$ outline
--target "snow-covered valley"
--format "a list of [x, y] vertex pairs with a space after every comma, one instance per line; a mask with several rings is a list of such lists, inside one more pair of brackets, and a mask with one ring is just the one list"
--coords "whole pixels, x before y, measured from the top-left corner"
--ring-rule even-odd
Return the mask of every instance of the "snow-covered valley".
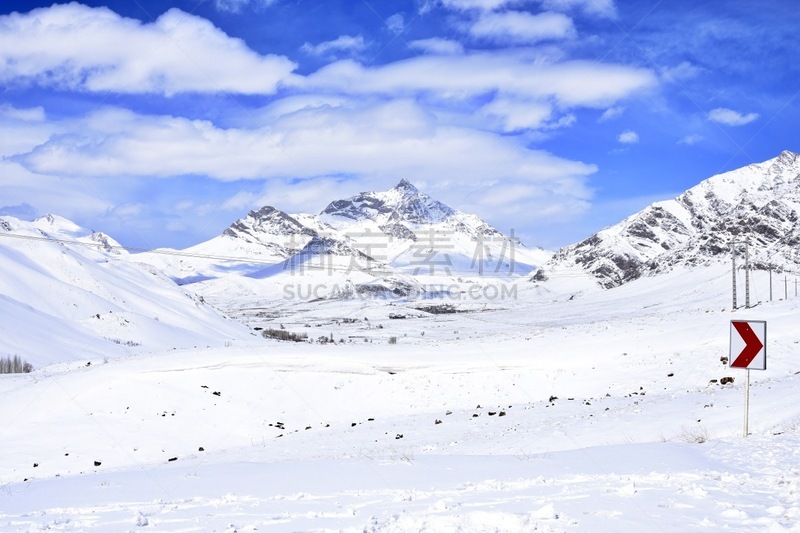
[[[730, 312], [730, 271], [720, 264], [635, 281], [613, 290], [543, 296], [536, 284], [528, 284], [500, 309], [395, 320], [372, 316], [384, 326], [371, 341], [320, 344], [241, 339], [219, 348], [180, 349], [108, 360], [74, 361], [48, 366], [31, 374], [2, 376], [4, 454], [0, 459], [0, 529], [243, 531], [345, 530], [350, 531], [605, 531], [796, 530], [800, 515], [800, 470], [798, 466], [800, 407], [795, 400], [798, 299], [768, 301], [768, 274], [753, 274], [754, 309]], [[724, 366], [731, 318], [764, 318], [769, 324], [769, 370], [752, 374], [750, 437], [742, 438], [744, 372]], [[307, 311], [307, 321], [362, 316], [371, 304], [346, 299]], [[725, 376], [735, 377], [734, 384], [711, 383]], [[333, 319], [319, 330], [335, 327]]]

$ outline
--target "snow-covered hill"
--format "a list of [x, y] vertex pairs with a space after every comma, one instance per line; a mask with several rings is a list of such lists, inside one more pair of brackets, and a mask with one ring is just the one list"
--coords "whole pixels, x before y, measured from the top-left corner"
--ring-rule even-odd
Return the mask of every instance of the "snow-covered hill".
[[540, 281], [566, 275], [575, 277], [583, 271], [606, 288], [615, 287], [643, 276], [660, 274], [671, 270], [677, 265], [701, 265], [730, 259], [732, 241], [737, 240], [737, 252], [744, 258], [744, 243], [748, 241], [751, 262], [754, 269], [797, 269], [800, 264], [800, 255], [797, 247], [800, 242], [800, 155], [786, 150], [774, 159], [711, 177], [672, 200], [655, 203], [615, 225], [598, 232], [580, 243], [562, 249], [534, 275], [534, 280]]
[[111, 238], [101, 233], [86, 230], [61, 217], [49, 215], [29, 223], [7, 216], [0, 217], [0, 316], [0, 356], [18, 355], [37, 367], [56, 362], [111, 357], [183, 347], [218, 346], [228, 341], [250, 336], [247, 328], [222, 316], [194, 295], [182, 289], [152, 266], [137, 263]]

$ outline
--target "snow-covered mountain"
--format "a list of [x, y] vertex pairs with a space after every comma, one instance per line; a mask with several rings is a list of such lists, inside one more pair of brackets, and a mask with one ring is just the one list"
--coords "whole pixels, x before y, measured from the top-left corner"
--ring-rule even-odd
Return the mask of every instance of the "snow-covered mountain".
[[421, 192], [406, 179], [402, 179], [394, 188], [384, 192], [364, 192], [347, 199], [334, 201], [322, 212], [323, 216], [327, 215], [332, 217], [347, 218], [357, 221], [368, 219], [383, 225], [401, 223], [428, 224], [441, 222], [457, 214], [455, 210]]
[[249, 336], [248, 329], [222, 316], [195, 296], [182, 289], [152, 266], [136, 263], [110, 236], [84, 229], [64, 218], [48, 215], [30, 223], [6, 216], [0, 217], [0, 313], [3, 318], [0, 328], [0, 356], [18, 355], [37, 367], [56, 362], [80, 359], [103, 358], [172, 348], [217, 345], [225, 341]]
[[366, 253], [376, 259], [386, 262], [408, 274], [415, 275], [524, 274], [547, 259], [550, 253], [540, 249], [530, 249], [512, 236], [505, 235], [475, 215], [461, 212], [434, 199], [403, 178], [393, 189], [382, 192], [367, 192], [329, 204], [319, 217], [322, 222], [344, 234]]
[[[178, 282], [188, 283], [237, 274], [261, 279], [287, 270], [304, 269], [316, 263], [325, 263], [332, 272], [349, 276], [356, 272], [397, 276], [442, 275], [449, 276], [526, 274], [550, 257], [550, 252], [526, 247], [514, 237], [505, 235], [475, 215], [460, 212], [434, 199], [403, 179], [391, 190], [379, 192], [364, 192], [349, 198], [333, 201], [318, 215], [286, 213], [269, 205], [253, 212], [234, 223], [217, 237], [182, 251], [160, 250], [140, 255], [139, 259], [157, 266]], [[405, 285], [414, 285], [413, 279], [405, 279]]]
[[577, 244], [562, 249], [533, 276], [534, 282], [583, 271], [593, 277], [605, 288], [612, 288], [643, 276], [666, 272], [678, 265], [698, 265], [731, 260], [731, 242], [736, 241], [738, 254], [744, 257], [744, 243], [748, 242], [751, 263], [755, 269], [796, 268], [800, 263], [798, 214], [800, 210], [800, 155], [786, 150], [775, 158], [711, 177], [672, 200], [658, 202]]
[[317, 231], [300, 222], [293, 216], [271, 206], [265, 206], [260, 209], [252, 211], [226, 228], [221, 235], [183, 250], [159, 249], [137, 255], [137, 259], [157, 267], [180, 284], [190, 283], [224, 276], [230, 274], [248, 274], [259, 271], [270, 265], [281, 264], [288, 258], [300, 252], [309, 241], [317, 235]]

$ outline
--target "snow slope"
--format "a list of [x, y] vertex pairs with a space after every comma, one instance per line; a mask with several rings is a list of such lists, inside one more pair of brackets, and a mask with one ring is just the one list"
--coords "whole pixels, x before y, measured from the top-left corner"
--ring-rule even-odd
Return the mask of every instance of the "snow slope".
[[[730, 312], [729, 271], [713, 266], [678, 269], [655, 278], [642, 278], [610, 291], [558, 292], [528, 283], [504, 307], [469, 313], [427, 314], [401, 320], [373, 315], [369, 340], [327, 344], [234, 341], [228, 347], [179, 350], [86, 366], [72, 363], [51, 366], [28, 375], [0, 376], [0, 392], [8, 407], [0, 412], [4, 453], [0, 455], [0, 530], [321, 531], [797, 531], [800, 527], [800, 404], [796, 403], [799, 299], [765, 301], [767, 278], [753, 276], [754, 309]], [[756, 318], [769, 321], [769, 370], [752, 373], [751, 436], [742, 439], [743, 372], [726, 368], [719, 359], [727, 353], [729, 319]], [[336, 339], [350, 328], [365, 327], [361, 301], [338, 300], [307, 308], [308, 318], [359, 318], [360, 324], [326, 322]], [[712, 383], [725, 375], [736, 377], [732, 385]]]
[[153, 267], [134, 263], [109, 236], [83, 229], [63, 218], [48, 216], [32, 222], [24, 222], [11, 217], [0, 217], [0, 314], [4, 317], [0, 326], [0, 355], [18, 355], [37, 367], [56, 362], [112, 357], [144, 352], [161, 351], [171, 348], [225, 344], [226, 340], [250, 336], [247, 328], [222, 316], [195, 296], [181, 289]]

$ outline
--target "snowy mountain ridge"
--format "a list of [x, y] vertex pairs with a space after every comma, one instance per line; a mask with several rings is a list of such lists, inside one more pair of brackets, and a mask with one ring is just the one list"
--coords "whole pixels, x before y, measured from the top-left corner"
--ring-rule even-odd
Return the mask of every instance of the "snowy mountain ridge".
[[731, 242], [737, 241], [737, 251], [743, 253], [745, 240], [749, 243], [753, 268], [796, 268], [800, 261], [800, 256], [794, 251], [800, 242], [800, 228], [797, 223], [800, 210], [800, 155], [785, 151], [775, 158], [711, 177], [673, 199], [655, 203], [615, 225], [604, 229], [581, 242], [562, 249], [533, 276], [533, 281], [542, 281], [568, 271], [582, 271], [594, 278], [603, 288], [612, 288], [647, 275], [653, 275], [669, 271], [678, 265], [694, 266], [731, 259]]
[[421, 271], [437, 274], [481, 274], [485, 272], [526, 274], [550, 257], [551, 252], [528, 248], [512, 236], [506, 236], [477, 216], [453, 209], [418, 189], [404, 178], [394, 187], [382, 192], [363, 192], [348, 198], [333, 201], [319, 214], [290, 214], [271, 206], [265, 206], [232, 223], [221, 235], [185, 250], [179, 258], [153, 254], [141, 254], [141, 259], [158, 267], [179, 282], [188, 283], [231, 275], [249, 275], [264, 276], [265, 264], [280, 265], [290, 268], [307, 263], [310, 256], [322, 254], [349, 257], [348, 263], [357, 267], [366, 261], [370, 269], [376, 266], [399, 275], [415, 275]]

